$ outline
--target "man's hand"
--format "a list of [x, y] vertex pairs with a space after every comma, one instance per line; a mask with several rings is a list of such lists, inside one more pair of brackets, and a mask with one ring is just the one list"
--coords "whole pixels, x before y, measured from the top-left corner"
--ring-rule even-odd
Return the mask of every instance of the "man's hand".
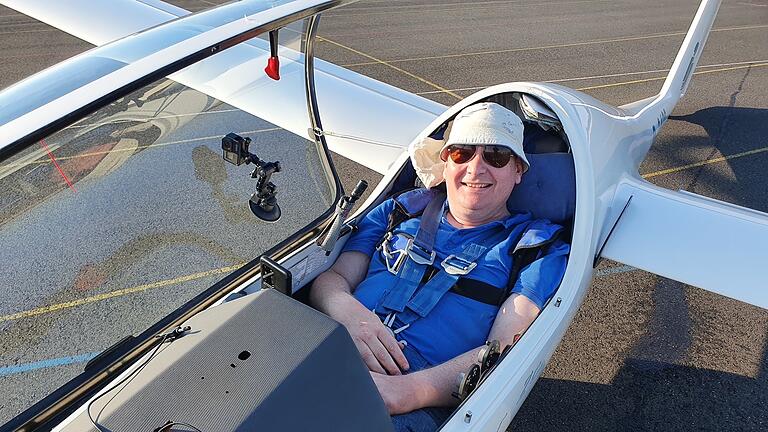
[[342, 324], [347, 329], [369, 370], [380, 374], [401, 375], [401, 370], [408, 370], [409, 366], [400, 345], [393, 335], [381, 321], [376, 314], [367, 309], [352, 296], [348, 294], [341, 294], [328, 314]]
[[317, 277], [310, 293], [310, 301], [319, 310], [340, 322], [347, 329], [369, 370], [383, 374], [400, 375], [402, 370], [407, 370], [409, 366], [400, 346], [394, 337], [375, 314], [366, 308], [351, 294], [353, 290], [363, 279], [367, 271], [370, 258], [366, 255], [359, 252], [346, 252], [341, 254], [332, 268]]
[[370, 372], [373, 379], [381, 396], [385, 403], [390, 415], [394, 415], [407, 413], [422, 407], [420, 391], [421, 386], [419, 386], [416, 374], [397, 376], [390, 376], [381, 374], [374, 372]]

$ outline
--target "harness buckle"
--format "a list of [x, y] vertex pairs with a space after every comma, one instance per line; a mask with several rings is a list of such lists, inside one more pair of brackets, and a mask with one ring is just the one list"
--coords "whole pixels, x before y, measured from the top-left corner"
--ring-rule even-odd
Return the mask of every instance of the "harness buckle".
[[392, 275], [397, 275], [407, 255], [405, 251], [401, 249], [391, 250], [389, 246], [389, 242], [393, 237], [392, 233], [387, 233], [387, 234], [382, 242], [376, 249], [380, 249], [384, 256], [384, 261], [387, 269]]
[[416, 263], [422, 265], [431, 265], [435, 262], [436, 253], [433, 251], [429, 251], [414, 243], [414, 239], [409, 239], [405, 249], [409, 257]]
[[477, 266], [477, 262], [471, 262], [458, 256], [452, 254], [445, 258], [441, 263], [441, 265], [445, 272], [451, 275], [455, 275], [462, 276], [467, 274], [473, 270]]

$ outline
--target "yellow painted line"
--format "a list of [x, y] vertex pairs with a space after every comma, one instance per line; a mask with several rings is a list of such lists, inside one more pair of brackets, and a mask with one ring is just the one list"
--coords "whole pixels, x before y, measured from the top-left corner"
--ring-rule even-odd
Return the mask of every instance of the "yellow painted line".
[[[739, 65], [739, 67], [723, 68], [714, 69], [696, 72], [693, 75], [734, 70], [755, 67], [761, 67], [768, 65], [768, 61], [760, 60], [761, 61], [740, 62], [721, 64], [700, 66], [696, 69], [705, 68], [710, 68], [728, 65]], [[634, 75], [668, 72], [668, 70], [657, 70], [653, 71], [634, 72], [596, 76], [572, 78], [542, 81], [546, 83], [558, 83], [563, 82], [585, 80], [605, 78], [611, 78]], [[608, 87], [613, 87], [632, 84], [655, 81], [660, 81], [666, 79], [666, 75], [663, 77], [656, 77], [647, 79], [627, 81], [609, 84], [578, 88], [575, 89], [580, 91]], [[475, 91], [489, 87], [490, 85], [485, 86], [480, 86], [455, 89], [450, 90], [454, 92], [465, 91]], [[418, 95], [423, 95], [439, 93], [434, 91], [414, 93]]]
[[[545, 82], [556, 83], [591, 80], [609, 78], [614, 78], [635, 75], [643, 75], [659, 73], [668, 73], [670, 69], [659, 69], [655, 70], [652, 70], [636, 72], [632, 72], [609, 74], [580, 77], [558, 79], [545, 81]], [[745, 65], [753, 65], [761, 63], [768, 63], [768, 60], [750, 60], [752, 61], [731, 62], [697, 66], [696, 70]]]
[[[647, 70], [645, 71], [620, 73], [589, 76], [549, 80], [541, 81], [545, 83], [558, 83], [578, 81], [593, 80], [609, 78], [616, 78], [637, 75], [644, 75], [658, 73], [668, 73], [670, 69]], [[717, 68], [726, 66], [747, 65], [757, 65], [763, 63], [768, 63], [768, 60], [753, 60], [751, 61], [747, 61], [715, 64], [698, 66], [696, 70], [703, 69]], [[490, 85], [484, 86], [477, 86], [454, 89], [450, 90], [454, 92], [467, 91], [474, 91], [483, 89], [489, 87]], [[417, 92], [416, 95], [423, 95], [441, 93], [436, 91], [427, 91], [423, 92]]]
[[[610, 0], [591, 0], [571, 1], [555, 2], [535, 3], [515, 1], [503, 1], [470, 2], [464, 3], [446, 3], [434, 4], [414, 5], [392, 6], [392, 10], [388, 11], [354, 12], [344, 13], [336, 12], [326, 16], [333, 17], [351, 17], [381, 15], [412, 14], [416, 13], [439, 12], [460, 12], [470, 9], [474, 10], [491, 9], [496, 9], [501, 5], [512, 5], [515, 7], [527, 7], [580, 4], [587, 3], [604, 3]], [[354, 8], [354, 10], [359, 10], [363, 11], [371, 8]], [[384, 9], [384, 6], [373, 7], [379, 9]], [[420, 8], [416, 10], [410, 10], [407, 8]], [[446, 6], [460, 6], [458, 7], [448, 7]], [[348, 11], [352, 9], [345, 9]]]
[[46, 29], [42, 30], [34, 30], [18, 31], [0, 32], [0, 35], [10, 34], [27, 33], [32, 33], [51, 32], [55, 32], [60, 31], [57, 29]]
[[463, 99], [462, 97], [434, 83], [402, 69], [363, 52], [341, 44], [323, 37], [317, 36], [318, 40], [326, 42], [347, 50], [364, 57], [371, 59], [374, 62], [369, 64], [382, 64], [417, 80], [445, 93], [454, 97], [459, 100]]
[[180, 277], [137, 286], [129, 288], [121, 289], [98, 295], [44, 307], [42, 307], [4, 316], [0, 316], [0, 322], [15, 320], [57, 311], [83, 305], [97, 302], [134, 293], [136, 293], [189, 281], [223, 273], [228, 273], [241, 267], [245, 263], [192, 274]]
[[[391, 2], [377, 6], [367, 5], [363, 7], [347, 7], [338, 10], [340, 11], [362, 11], [364, 12], [378, 10], [395, 10], [399, 11], [409, 9], [439, 8], [443, 9], [446, 7], [456, 7], [461, 10], [466, 10], [467, 6], [480, 6], [517, 5], [526, 5], [531, 3], [524, 0], [491, 0], [487, 1], [476, 1], [456, 3], [433, 3], [405, 5], [395, 4], [397, 2]], [[592, 2], [606, 0], [583, 0], [581, 1], [538, 3], [535, 5], [550, 4], [562, 4]]]
[[[220, 134], [214, 136], [202, 137], [190, 139], [166, 142], [135, 147], [135, 148], [111, 150], [87, 153], [73, 156], [60, 157], [56, 157], [57, 161], [83, 158], [123, 152], [135, 152], [141, 149], [162, 147], [171, 145], [175, 145], [221, 138]], [[35, 161], [1, 166], [2, 170], [13, 168], [18, 168], [30, 165], [38, 165], [50, 163], [50, 159], [46, 159], [42, 158]], [[282, 130], [281, 128], [268, 128], [258, 130], [242, 132], [238, 132], [239, 135], [245, 135]], [[61, 145], [57, 148], [62, 148]]]
[[[662, 81], [666, 79], [666, 75], [665, 77], [661, 77], [644, 79], [608, 84], [584, 87], [575, 89], [581, 91], [621, 86], [655, 81]], [[695, 72], [693, 75], [701, 75], [720, 72], [728, 71], [751, 68], [763, 67], [768, 66], [768, 63], [757, 63], [748, 65], [738, 66], [727, 68], [722, 68], [704, 71]]]
[[[563, 44], [545, 45], [533, 47], [527, 47], [497, 50], [493, 50], [455, 54], [450, 54], [434, 56], [415, 57], [411, 58], [386, 60], [387, 62], [392, 63], [454, 58], [520, 52], [551, 49], [593, 45], [610, 43], [652, 39], [676, 36], [683, 36], [688, 32], [680, 31], [681, 32], [663, 33], [646, 35], [640, 36], [609, 39], [603, 39]], [[768, 28], [768, 25], [754, 25], [750, 26], [730, 27], [714, 29], [710, 32], [717, 32], [746, 30]], [[342, 65], [344, 67], [350, 67], [370, 65], [375, 63], [367, 62], [361, 62]]]
[[605, 88], [615, 87], [636, 84], [650, 82], [658, 81], [662, 81], [666, 79], [666, 75], [665, 77], [659, 77], [644, 79], [634, 80], [608, 84], [598, 85], [578, 88], [575, 90], [582, 91]]
[[743, 152], [731, 155], [706, 160], [695, 163], [657, 171], [641, 175], [646, 179], [667, 174], [678, 172], [694, 168], [716, 163], [752, 155], [761, 153], [768, 152], [768, 147], [765, 147], [757, 149]]

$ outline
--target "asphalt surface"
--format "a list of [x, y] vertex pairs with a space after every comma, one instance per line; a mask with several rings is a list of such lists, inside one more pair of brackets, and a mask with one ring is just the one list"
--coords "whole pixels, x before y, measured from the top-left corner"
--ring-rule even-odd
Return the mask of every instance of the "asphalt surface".
[[[768, 430], [768, 312], [745, 304], [640, 271], [629, 271], [617, 263], [603, 263], [582, 307], [538, 383], [512, 423], [512, 430]], [[486, 86], [511, 81], [555, 81], [580, 90], [616, 106], [656, 94], [696, 9], [697, 1], [675, 0], [642, 2], [589, 0], [535, 1], [370, 1], [362, 2], [325, 15], [319, 33], [328, 41], [319, 45], [317, 56], [447, 105]], [[684, 190], [768, 212], [768, 196], [764, 171], [768, 155], [768, 93], [768, 3], [764, 0], [724, 1], [687, 94], [667, 121], [640, 170], [650, 181], [665, 187]], [[72, 37], [0, 6], [0, 88], [91, 47]], [[3, 376], [0, 423], [50, 390], [51, 383], [78, 372], [80, 364]], [[346, 161], [337, 162], [348, 186], [358, 178], [377, 179], [370, 171]], [[72, 316], [105, 315], [104, 309], [122, 310], [129, 297], [85, 307]], [[49, 325], [44, 315], [16, 325], [15, 335], [23, 336], [28, 328]], [[172, 2], [191, 11], [201, 10], [220, 2], [192, 0]], [[151, 297], [130, 304], [134, 311], [148, 311], [157, 306]], [[72, 329], [57, 319], [55, 337], [67, 337]], [[83, 332], [69, 344], [90, 345], [91, 338]], [[730, 159], [693, 167], [684, 167], [723, 156]], [[658, 171], [681, 168], [665, 175]]]

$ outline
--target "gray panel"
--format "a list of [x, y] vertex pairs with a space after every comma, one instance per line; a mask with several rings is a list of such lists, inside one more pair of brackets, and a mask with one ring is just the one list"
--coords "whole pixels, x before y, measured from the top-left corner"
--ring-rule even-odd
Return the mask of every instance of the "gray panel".
[[[343, 327], [324, 315], [273, 290], [264, 290], [198, 314], [187, 323], [193, 328], [187, 335], [163, 347], [155, 358], [120, 391], [114, 391], [98, 400], [89, 410], [95, 418], [104, 407], [99, 419], [99, 425], [111, 431], [153, 430], [169, 421], [188, 423], [205, 432], [258, 430], [303, 431], [390, 431], [392, 427], [385, 407], [350, 337]], [[192, 430], [179, 425], [170, 430]]]

